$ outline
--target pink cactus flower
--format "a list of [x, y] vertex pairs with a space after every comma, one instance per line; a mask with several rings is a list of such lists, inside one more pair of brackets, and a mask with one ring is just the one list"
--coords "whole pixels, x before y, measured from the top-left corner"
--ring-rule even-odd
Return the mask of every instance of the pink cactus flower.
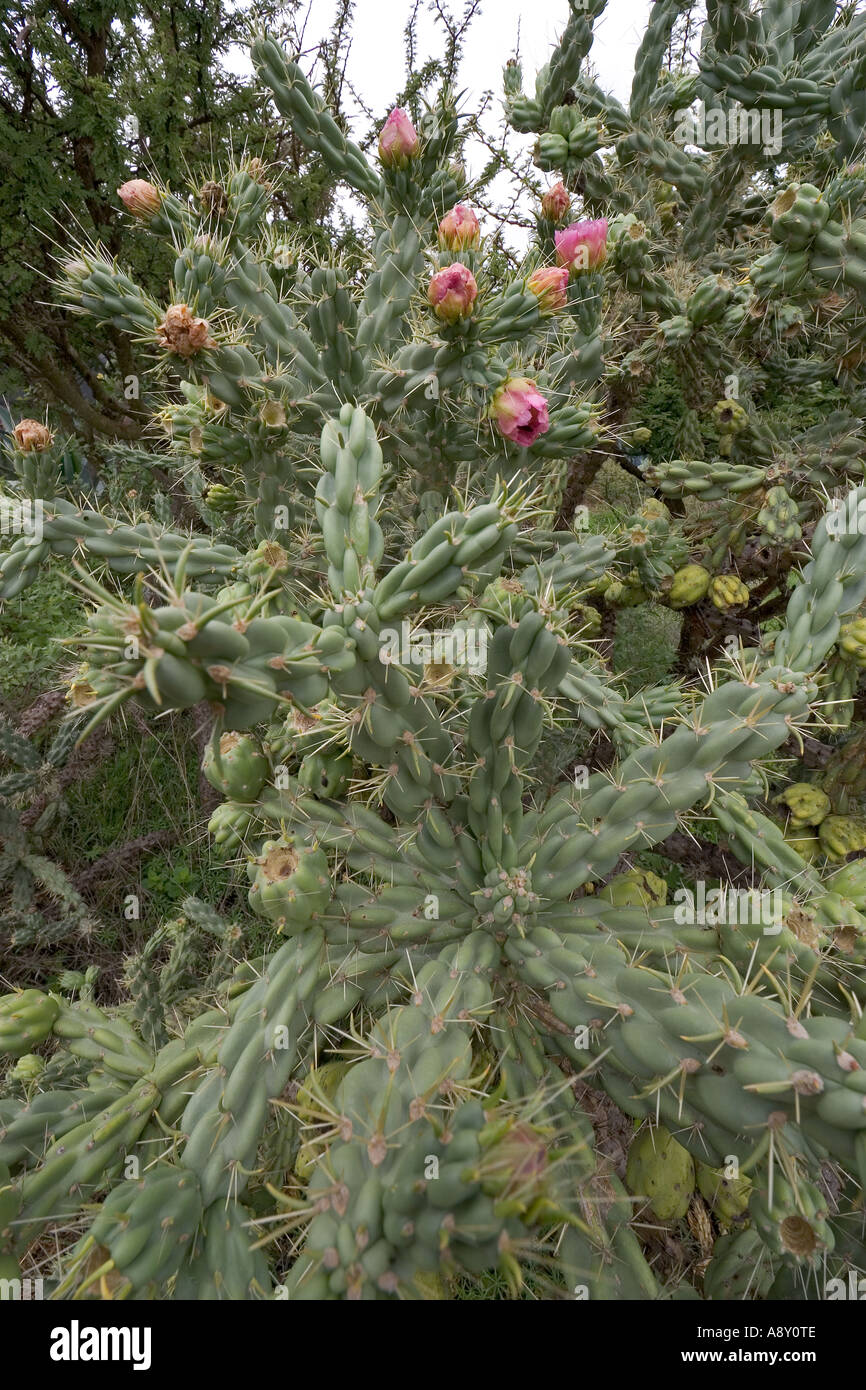
[[139, 220], [148, 221], [159, 211], [162, 201], [161, 195], [155, 186], [143, 179], [135, 179], [126, 182], [117, 189], [117, 193], [127, 210]]
[[541, 314], [552, 314], [566, 306], [569, 271], [563, 267], [542, 267], [533, 272], [527, 280], [527, 289], [537, 297]]
[[548, 430], [550, 425], [547, 401], [539, 392], [534, 381], [524, 378], [510, 378], [495, 394], [490, 410], [491, 417], [504, 437], [523, 447], [527, 447]]
[[431, 279], [428, 290], [428, 300], [438, 318], [446, 322], [452, 323], [471, 314], [478, 292], [477, 283], [471, 271], [462, 263], [457, 262], [437, 272]]
[[587, 271], [596, 269], [604, 263], [607, 253], [607, 242], [608, 222], [606, 218], [575, 223], [563, 230], [554, 234], [557, 260], [560, 265], [566, 267], [572, 276]]
[[408, 160], [416, 156], [420, 147], [419, 137], [407, 113], [400, 108], [394, 108], [389, 115], [380, 134], [378, 147], [380, 159], [384, 167], [400, 167]]
[[441, 249], [454, 252], [477, 247], [480, 241], [480, 223], [475, 211], [463, 204], [457, 204], [440, 222], [438, 230], [438, 242]]
[[554, 223], [563, 221], [569, 213], [571, 208], [571, 199], [561, 180], [544, 194], [541, 205], [542, 215], [549, 221]]

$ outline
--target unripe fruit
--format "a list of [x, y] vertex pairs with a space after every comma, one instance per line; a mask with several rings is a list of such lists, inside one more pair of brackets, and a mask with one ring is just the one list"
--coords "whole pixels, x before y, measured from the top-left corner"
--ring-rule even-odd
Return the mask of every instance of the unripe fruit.
[[711, 581], [711, 574], [699, 564], [691, 564], [683, 567], [674, 574], [668, 596], [668, 603], [671, 608], [680, 609], [693, 605], [701, 601], [707, 594]]
[[750, 595], [747, 587], [736, 575], [727, 574], [715, 577], [710, 586], [710, 596], [715, 607], [722, 611], [748, 604]]
[[776, 798], [776, 803], [787, 807], [790, 813], [790, 825], [794, 830], [811, 825], [819, 825], [830, 812], [831, 808], [830, 798], [822, 790], [807, 783], [797, 783], [790, 786]]
[[251, 909], [277, 925], [279, 929], [306, 926], [315, 914], [323, 912], [330, 899], [330, 879], [327, 857], [317, 844], [308, 845], [299, 836], [289, 835], [266, 841], [258, 858], [247, 865], [247, 874], [252, 886], [249, 891], [248, 898]]
[[205, 777], [214, 788], [232, 800], [250, 803], [257, 799], [270, 773], [270, 765], [258, 742], [252, 736], [235, 732], [222, 733], [217, 747], [212, 741], [206, 751], [202, 767]]
[[633, 1195], [646, 1198], [654, 1214], [662, 1221], [678, 1220], [686, 1216], [695, 1187], [695, 1164], [691, 1156], [663, 1126], [652, 1127], [646, 1126], [633, 1140], [629, 1149], [626, 1172], [626, 1186]]

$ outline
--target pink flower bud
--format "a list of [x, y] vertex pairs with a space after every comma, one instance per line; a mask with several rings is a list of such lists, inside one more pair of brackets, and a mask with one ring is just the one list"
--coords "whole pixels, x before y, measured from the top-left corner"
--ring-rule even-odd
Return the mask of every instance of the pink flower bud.
[[411, 120], [405, 111], [400, 108], [395, 108], [390, 113], [380, 134], [378, 147], [380, 160], [385, 167], [398, 167], [417, 155], [420, 147], [419, 139]]
[[480, 224], [475, 211], [463, 204], [457, 204], [440, 222], [438, 230], [439, 248], [453, 252], [477, 247], [480, 241]]
[[571, 207], [571, 199], [561, 180], [544, 194], [541, 205], [542, 214], [548, 221], [556, 223], [564, 220], [569, 214]]
[[588, 270], [594, 270], [603, 264], [606, 258], [608, 222], [606, 218], [575, 223], [563, 230], [554, 234], [557, 260], [560, 265], [566, 267], [572, 276]]
[[494, 396], [490, 411], [491, 417], [504, 437], [523, 447], [527, 447], [550, 428], [547, 402], [537, 389], [535, 382], [525, 378], [512, 378], [505, 383]]
[[542, 267], [533, 272], [527, 280], [527, 289], [537, 297], [541, 314], [551, 314], [563, 308], [567, 301], [568, 270], [563, 267]]
[[478, 291], [476, 280], [468, 267], [458, 261], [438, 272], [431, 279], [428, 290], [428, 300], [438, 318], [446, 322], [454, 322], [471, 314]]
[[160, 210], [162, 202], [161, 195], [154, 185], [145, 180], [135, 179], [126, 182], [117, 189], [117, 193], [126, 208], [132, 215], [140, 220], [147, 221]]
[[20, 420], [13, 430], [13, 435], [16, 445], [21, 452], [42, 452], [50, 446], [54, 437], [52, 432], [41, 422], [29, 418]]

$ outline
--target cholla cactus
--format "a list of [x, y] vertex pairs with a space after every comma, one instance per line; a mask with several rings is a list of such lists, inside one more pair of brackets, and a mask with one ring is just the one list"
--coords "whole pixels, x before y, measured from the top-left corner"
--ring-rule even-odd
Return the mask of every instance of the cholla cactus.
[[[743, 188], [770, 157], [689, 156], [672, 139], [675, 115], [702, 83], [752, 107], [785, 78], [769, 61], [777, 20], [718, 8], [707, 24], [700, 79], [657, 79], [678, 5], [655, 5], [627, 111], [580, 74], [598, 5], [573, 10], [561, 43], [527, 99], [514, 63], [505, 74], [510, 117], [519, 130], [538, 132], [538, 163], [564, 176], [540, 207], [536, 238], [519, 272], [502, 284], [452, 166], [458, 125], [448, 91], [420, 132], [400, 109], [387, 118], [375, 170], [274, 41], [256, 40], [252, 59], [298, 136], [368, 203], [376, 241], [361, 290], [344, 269], [283, 256], [267, 221], [268, 181], [249, 161], [189, 202], [149, 186], [120, 193], [147, 233], [171, 237], [177, 252], [173, 293], [157, 305], [93, 248], [66, 266], [74, 305], [148, 340], [181, 394], [160, 413], [203, 519], [236, 511], [230, 545], [51, 502], [37, 546], [135, 577], [130, 597], [85, 577], [93, 601], [76, 696], [92, 727], [132, 701], [153, 715], [209, 701], [216, 719], [204, 773], [224, 797], [209, 828], [271, 936], [264, 956], [230, 966], [231, 932], [200, 903], [158, 931], [127, 968], [133, 1006], [111, 1010], [36, 989], [0, 998], [0, 1048], [28, 1058], [48, 1039], [89, 1069], [86, 1079], [0, 1103], [0, 1148], [17, 1214], [4, 1239], [16, 1255], [50, 1222], [88, 1205], [90, 1226], [62, 1259], [56, 1294], [84, 1296], [103, 1279], [133, 1297], [330, 1299], [447, 1296], [453, 1278], [499, 1267], [516, 1294], [532, 1265], [550, 1294], [582, 1284], [593, 1298], [664, 1296], [629, 1220], [632, 1198], [596, 1152], [590, 1123], [569, 1080], [575, 1070], [657, 1134], [638, 1136], [626, 1181], [667, 1220], [682, 1220], [697, 1188], [710, 1204], [707, 1297], [738, 1296], [743, 1261], [762, 1262], [762, 1292], [792, 1298], [863, 1252], [866, 1121], [863, 1099], [866, 914], [862, 827], [851, 807], [798, 782], [779, 795], [777, 754], [790, 754], [861, 662], [866, 540], [857, 525], [866, 489], [848, 488], [841, 508], [827, 507], [827, 488], [853, 471], [847, 419], [784, 453], [749, 405], [717, 410], [719, 457], [657, 460], [648, 477], [658, 491], [598, 533], [563, 525], [571, 458], [597, 449], [607, 383], [613, 448], [633, 386], [670, 361], [684, 384], [686, 438], [719, 401], [733, 333], [753, 387], [770, 303], [802, 286], [807, 300], [835, 255], [847, 329], [856, 333], [855, 231], [834, 216], [860, 194], [856, 178], [825, 197], [803, 183], [774, 204], [767, 260], [735, 232], [758, 221]], [[625, 695], [589, 639], [623, 607], [660, 602], [682, 614], [683, 633], [767, 615], [745, 556], [754, 535], [773, 545], [774, 625], [713, 653], [703, 677]], [[805, 159], [823, 114], [845, 157], [850, 137], [823, 97], [830, 52], [854, 53], [862, 24], [801, 17], [789, 38], [798, 72], [785, 160]], [[698, 817], [711, 819], [744, 879], [677, 891], [634, 859], [669, 844]], [[545, 739], [564, 725], [585, 735], [585, 761], [549, 796], [536, 775]], [[624, 350], [604, 340], [605, 301], [636, 301], [640, 318]], [[17, 541], [3, 560], [4, 593], [19, 592], [33, 568]], [[196, 992], [204, 932], [220, 939], [220, 956]], [[650, 1157], [657, 1142], [677, 1168], [673, 1194]], [[828, 1201], [823, 1165], [838, 1173], [838, 1196]], [[734, 1154], [744, 1179], [720, 1171]]]

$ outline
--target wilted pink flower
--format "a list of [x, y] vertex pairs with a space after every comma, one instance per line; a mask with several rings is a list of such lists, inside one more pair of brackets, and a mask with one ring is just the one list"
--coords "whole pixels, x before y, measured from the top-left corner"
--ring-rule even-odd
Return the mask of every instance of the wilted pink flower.
[[567, 268], [572, 275], [585, 271], [595, 269], [604, 263], [607, 253], [607, 240], [608, 222], [606, 218], [575, 223], [554, 235], [558, 263]]
[[141, 220], [147, 221], [160, 210], [162, 200], [161, 195], [155, 186], [146, 180], [136, 179], [125, 182], [117, 189], [117, 193], [126, 208], [132, 215]]
[[428, 299], [437, 317], [446, 322], [453, 322], [470, 314], [474, 305], [478, 290], [476, 281], [471, 271], [462, 263], [457, 262], [437, 272], [431, 279], [428, 290]]
[[561, 180], [544, 194], [541, 205], [543, 217], [552, 222], [561, 222], [568, 214], [571, 207], [571, 199]]
[[420, 146], [418, 135], [407, 113], [400, 108], [394, 108], [389, 115], [380, 134], [378, 147], [380, 160], [385, 167], [399, 166], [417, 154]]
[[16, 445], [21, 452], [42, 452], [50, 446], [54, 437], [52, 432], [41, 422], [29, 418], [18, 421], [13, 430], [13, 435]]
[[477, 247], [480, 240], [480, 223], [475, 211], [463, 204], [457, 204], [440, 222], [438, 230], [438, 239], [441, 250], [458, 251]]
[[567, 301], [566, 293], [568, 282], [568, 270], [563, 267], [542, 267], [533, 272], [527, 280], [527, 289], [538, 298], [540, 312], [545, 313], [553, 313], [564, 307]]
[[169, 307], [166, 311], [162, 322], [157, 326], [158, 340], [160, 346], [171, 350], [185, 359], [191, 357], [203, 349], [216, 346], [209, 333], [209, 326], [206, 320], [194, 317], [186, 304], [177, 304]]
[[535, 382], [525, 378], [512, 378], [505, 383], [494, 396], [490, 410], [490, 414], [503, 436], [523, 447], [527, 447], [550, 428], [547, 402], [537, 389]]

